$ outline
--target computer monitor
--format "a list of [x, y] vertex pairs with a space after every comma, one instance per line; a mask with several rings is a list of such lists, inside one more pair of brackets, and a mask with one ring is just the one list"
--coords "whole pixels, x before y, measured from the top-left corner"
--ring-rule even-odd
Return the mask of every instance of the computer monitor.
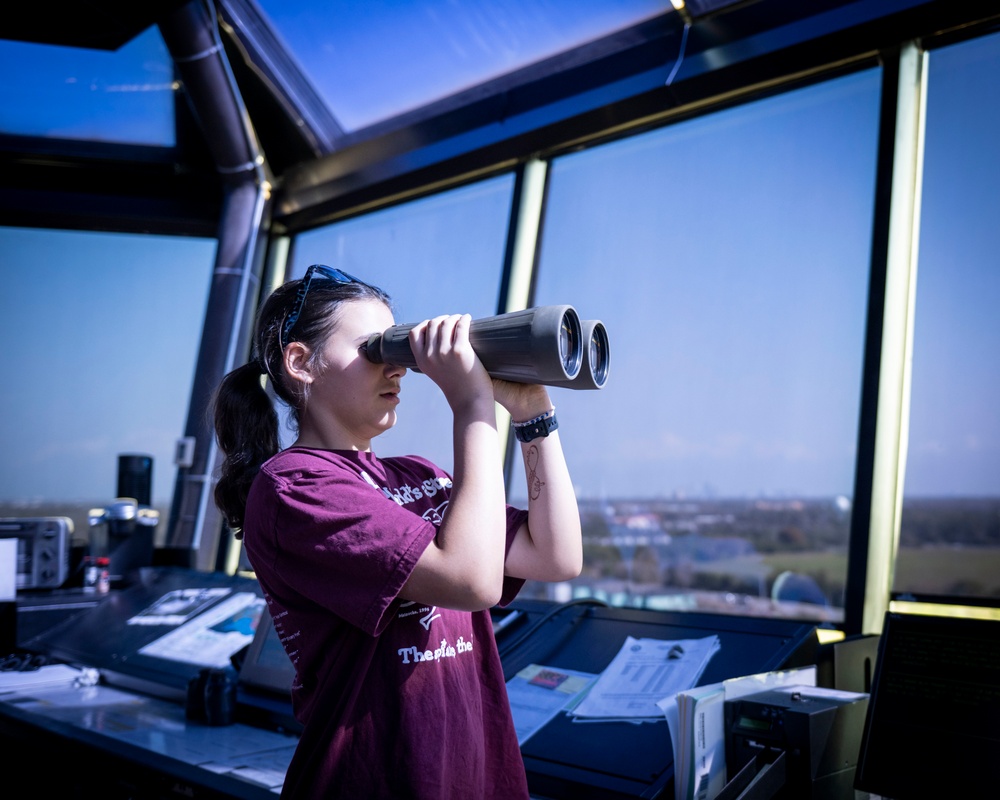
[[258, 584], [251, 578], [168, 567], [149, 567], [139, 570], [134, 586], [105, 595], [95, 606], [69, 618], [25, 643], [23, 648], [75, 664], [98, 668], [107, 681], [127, 685], [138, 680], [151, 689], [156, 686], [172, 690], [169, 694], [184, 693], [188, 684], [204, 667], [224, 667], [251, 644], [265, 603]]
[[874, 672], [854, 787], [893, 800], [934, 797], [963, 798], [983, 797], [1000, 785], [1000, 621], [891, 613], [885, 616]]
[[239, 715], [242, 721], [258, 726], [272, 728], [291, 733], [301, 733], [301, 725], [294, 717], [291, 698], [291, 691], [295, 675], [295, 669], [284, 649], [269, 613], [265, 605], [252, 641], [241, 663], [237, 689]]
[[294, 667], [282, 645], [266, 606], [265, 606], [258, 624], [257, 629], [240, 669], [240, 686], [254, 691], [272, 694], [278, 697], [289, 699], [295, 672]]

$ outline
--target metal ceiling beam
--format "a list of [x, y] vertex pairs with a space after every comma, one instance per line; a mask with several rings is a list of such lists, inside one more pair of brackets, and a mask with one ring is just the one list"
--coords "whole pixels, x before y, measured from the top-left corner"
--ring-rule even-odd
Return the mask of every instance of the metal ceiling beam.
[[275, 229], [291, 233], [507, 169], [536, 156], [546, 157], [695, 114], [842, 72], [876, 65], [880, 49], [974, 25], [995, 25], [1000, 13], [994, 3], [983, 0], [869, 0], [800, 3], [796, 0], [760, 0], [692, 25], [682, 51], [683, 21], [670, 13], [645, 24], [643, 39], [624, 42], [619, 50], [595, 52], [592, 60], [582, 59], [579, 52], [509, 76], [342, 140], [338, 150], [319, 160], [296, 165], [284, 173], [276, 194]]
[[188, 0], [92, 0], [44, 0], [37, 2], [18, 3], [16, 12], [9, 8], [0, 21], [0, 38], [20, 41], [114, 51], [153, 25], [165, 14], [185, 4]]

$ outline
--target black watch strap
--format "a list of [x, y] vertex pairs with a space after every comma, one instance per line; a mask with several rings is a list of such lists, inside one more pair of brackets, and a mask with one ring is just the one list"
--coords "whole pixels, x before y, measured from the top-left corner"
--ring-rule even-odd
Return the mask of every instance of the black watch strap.
[[517, 425], [516, 423], [513, 427], [514, 434], [517, 440], [523, 443], [528, 443], [538, 438], [547, 437], [550, 433], [558, 428], [558, 423], [554, 414], [526, 424]]

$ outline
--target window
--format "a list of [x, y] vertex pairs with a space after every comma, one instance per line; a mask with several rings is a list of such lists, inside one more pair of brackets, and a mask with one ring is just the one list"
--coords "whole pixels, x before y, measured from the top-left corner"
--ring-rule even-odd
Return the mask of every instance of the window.
[[[586, 540], [585, 571], [569, 591], [624, 605], [841, 619], [858, 427], [878, 117], [879, 73], [870, 70], [558, 159], [552, 165], [535, 304], [570, 303], [584, 319], [602, 319], [611, 338], [609, 383], [599, 391], [552, 390], [564, 445], [577, 489]], [[524, 497], [523, 476], [512, 483]]]
[[289, 3], [285, 0], [262, 0], [261, 5], [273, 24], [345, 130], [354, 131], [440, 99], [670, 10], [665, 0], [569, 0], [542, 3], [483, 0], [442, 4], [418, 2], [389, 4], [348, 0], [318, 4]]
[[0, 131], [13, 134], [148, 145], [175, 145], [173, 64], [158, 29], [154, 26], [114, 52], [0, 40], [0, 70], [6, 77], [0, 85]]
[[[506, 175], [305, 233], [296, 237], [291, 277], [300, 277], [311, 263], [323, 263], [340, 268], [387, 291], [395, 303], [396, 323], [411, 323], [446, 313], [470, 313], [475, 319], [496, 314], [514, 179]], [[381, 436], [372, 448], [380, 456], [420, 453], [451, 472], [453, 462], [451, 411], [437, 387], [427, 377], [410, 371], [403, 379], [397, 426]]]
[[6, 343], [0, 361], [7, 382], [0, 403], [3, 446], [0, 462], [0, 516], [68, 516], [74, 521], [75, 539], [86, 539], [88, 509], [105, 507], [117, 494], [118, 454], [139, 453], [153, 456], [152, 503], [160, 512], [159, 536], [164, 535], [176, 475], [173, 464], [176, 441], [183, 435], [215, 251], [215, 241], [144, 235], [119, 235], [0, 227], [0, 252], [4, 253], [4, 285], [0, 309], [0, 339]]
[[996, 255], [1000, 250], [1000, 148], [1000, 89], [993, 77], [1000, 72], [1000, 34], [930, 52], [921, 234], [916, 288], [910, 420], [899, 551], [894, 579], [894, 595], [1000, 598], [1000, 384], [997, 379], [1000, 348], [1000, 268]]

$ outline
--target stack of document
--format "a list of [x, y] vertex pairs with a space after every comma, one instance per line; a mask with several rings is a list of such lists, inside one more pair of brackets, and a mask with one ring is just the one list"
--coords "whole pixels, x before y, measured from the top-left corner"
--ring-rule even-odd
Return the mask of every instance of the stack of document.
[[584, 697], [570, 712], [576, 722], [601, 721], [623, 721], [638, 722], [663, 720], [664, 714], [658, 703], [696, 685], [710, 660], [721, 647], [717, 636], [710, 636], [699, 639], [671, 640], [636, 638], [629, 636], [612, 662], [601, 674]]

